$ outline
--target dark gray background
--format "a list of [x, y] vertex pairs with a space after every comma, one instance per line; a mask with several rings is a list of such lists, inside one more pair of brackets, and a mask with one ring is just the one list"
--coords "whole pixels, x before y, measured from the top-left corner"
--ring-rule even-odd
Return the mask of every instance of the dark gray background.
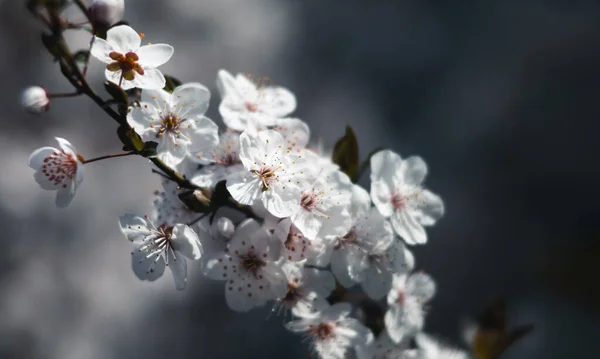
[[[431, 167], [427, 185], [444, 198], [448, 214], [430, 232], [430, 244], [416, 250], [417, 266], [436, 277], [440, 291], [432, 303], [426, 329], [459, 345], [458, 323], [463, 315], [475, 313], [497, 296], [507, 297], [514, 323], [535, 322], [536, 331], [505, 354], [505, 359], [559, 359], [600, 357], [598, 270], [595, 265], [600, 255], [598, 220], [598, 147], [600, 80], [600, 6], [597, 1], [506, 0], [482, 1], [366, 0], [362, 1], [204, 0], [127, 0], [126, 19], [150, 41], [171, 43], [177, 52], [161, 70], [184, 80], [202, 82], [215, 91], [215, 73], [220, 68], [265, 76], [297, 93], [299, 105], [296, 115], [310, 124], [315, 142], [319, 136], [330, 147], [348, 123], [356, 129], [363, 154], [378, 146], [390, 147], [403, 155], [420, 154]], [[0, 358], [240, 358], [307, 358], [306, 344], [282, 329], [282, 317], [266, 320], [270, 307], [238, 315], [226, 309], [222, 283], [203, 279], [195, 266], [190, 271], [189, 290], [176, 293], [170, 275], [153, 284], [138, 282], [129, 268], [130, 245], [118, 232], [117, 218], [120, 213], [149, 211], [152, 192], [159, 184], [142, 158], [123, 158], [89, 165], [81, 188], [70, 208], [61, 211], [53, 207], [53, 194], [39, 190], [26, 163], [30, 151], [45, 145], [54, 145], [53, 135], [69, 138], [84, 156], [91, 157], [119, 151], [114, 124], [87, 99], [55, 100], [49, 113], [41, 117], [24, 114], [17, 101], [23, 87], [36, 83], [58, 92], [70, 89], [39, 43], [39, 25], [29, 18], [20, 0], [0, 0], [0, 40], [2, 79], [0, 149], [0, 215], [3, 220], [0, 259]], [[102, 65], [93, 60], [90, 70], [91, 82], [101, 91]], [[88, 37], [83, 33], [70, 36], [76, 47], [85, 48]], [[209, 117], [217, 119], [218, 97], [214, 91]], [[72, 11], [74, 22], [82, 18]]]

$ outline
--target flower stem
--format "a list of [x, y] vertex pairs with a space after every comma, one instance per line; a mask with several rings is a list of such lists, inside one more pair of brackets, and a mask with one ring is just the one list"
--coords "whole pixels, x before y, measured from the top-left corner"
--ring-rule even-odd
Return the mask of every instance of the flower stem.
[[53, 98], [66, 98], [79, 96], [83, 94], [83, 92], [79, 91], [79, 90], [74, 92], [68, 93], [56, 93], [48, 94], [48, 97], [52, 99]]
[[123, 153], [108, 155], [103, 156], [94, 158], [88, 160], [84, 160], [83, 163], [86, 164], [106, 159], [119, 157], [123, 157], [136, 154], [135, 152], [123, 152]]

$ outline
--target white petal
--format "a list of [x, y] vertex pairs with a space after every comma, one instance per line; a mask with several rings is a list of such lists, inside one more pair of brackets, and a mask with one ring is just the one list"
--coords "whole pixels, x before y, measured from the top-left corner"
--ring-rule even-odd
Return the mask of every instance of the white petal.
[[142, 89], [160, 89], [164, 87], [166, 83], [166, 81], [163, 75], [159, 70], [150, 68], [148, 69], [144, 69], [145, 72], [143, 76], [136, 73], [134, 79], [131, 81], [123, 81], [122, 89], [127, 89], [135, 87]]
[[306, 332], [310, 326], [315, 324], [316, 322], [313, 320], [299, 319], [301, 320], [296, 320], [289, 322], [285, 324], [286, 329], [291, 330], [289, 331], [299, 333], [303, 332]]
[[141, 38], [137, 32], [130, 27], [126, 25], [121, 25], [110, 28], [107, 33], [107, 41], [114, 49], [116, 51], [124, 55], [128, 52], [136, 52], [139, 48], [141, 44]]
[[261, 90], [259, 95], [260, 109], [276, 117], [282, 117], [286, 116], [295, 110], [296, 106], [296, 97], [288, 90], [281, 87], [266, 87]]
[[231, 99], [231, 95], [227, 95], [224, 99], [219, 106], [219, 112], [223, 119], [223, 121], [228, 128], [238, 131], [245, 131], [249, 127], [253, 127], [256, 125], [254, 122], [250, 123], [252, 119], [250, 119], [244, 115], [243, 110], [239, 107], [239, 103], [235, 102]]
[[386, 269], [379, 270], [375, 267], [371, 266], [366, 271], [363, 276], [364, 279], [360, 283], [366, 295], [375, 300], [378, 300], [385, 297], [390, 290], [392, 282], [392, 275], [390, 271]]
[[385, 150], [378, 152], [372, 156], [370, 161], [371, 167], [371, 180], [374, 181], [383, 180], [387, 181], [397, 177], [397, 173], [400, 169], [402, 162], [402, 158], [397, 154], [389, 150]]
[[171, 167], [175, 167], [183, 161], [187, 154], [187, 141], [182, 141], [182, 139], [178, 139], [174, 138], [172, 134], [167, 134], [153, 140], [159, 143], [156, 150], [159, 158]]
[[298, 212], [301, 208], [300, 204], [301, 192], [296, 186], [289, 184], [286, 186], [272, 186], [269, 190], [262, 192], [262, 201], [266, 209], [274, 216], [282, 218], [291, 216]]
[[422, 190], [418, 195], [416, 199], [417, 203], [417, 207], [413, 210], [412, 214], [422, 225], [426, 226], [430, 226], [436, 223], [443, 215], [445, 211], [445, 207], [443, 202], [441, 198], [437, 195], [433, 193], [428, 190]]
[[310, 131], [308, 125], [304, 122], [298, 119], [294, 118], [285, 118], [278, 121], [276, 126], [274, 130], [282, 134], [288, 147], [299, 149], [305, 148], [308, 143], [310, 135]]
[[343, 333], [339, 330], [335, 331], [338, 333], [343, 335], [351, 341], [351, 346], [365, 345], [374, 339], [372, 332], [359, 321], [353, 318], [345, 318], [339, 323], [339, 327], [345, 329]]
[[204, 115], [204, 114], [208, 108], [210, 99], [210, 91], [203, 85], [199, 83], [186, 83], [176, 88], [173, 92], [172, 100], [173, 108], [177, 104], [184, 107], [189, 116], [193, 116]]
[[428, 275], [424, 273], [414, 273], [408, 277], [406, 284], [406, 292], [418, 297], [420, 297], [422, 302], [428, 302], [434, 295], [436, 291], [436, 285], [432, 278]]
[[397, 234], [401, 236], [407, 244], [411, 245], [422, 244], [427, 243], [427, 235], [425, 230], [421, 224], [409, 213], [406, 211], [396, 211], [391, 218], [391, 222]]
[[[150, 105], [149, 111], [151, 107], [157, 114], [162, 112], [166, 113], [171, 111], [172, 94], [162, 88], [155, 89], [144, 89], [142, 92], [141, 101], [146, 104]], [[139, 109], [144, 110], [143, 106]]]
[[172, 252], [168, 250], [167, 254], [168, 262], [168, 266], [171, 270], [175, 284], [176, 290], [183, 290], [186, 288], [187, 280], [187, 264], [186, 259], [182, 256], [178, 256], [179, 253], [175, 253], [175, 258]]
[[110, 53], [115, 51], [112, 45], [103, 39], [98, 37], [94, 37], [94, 41], [92, 47], [90, 51], [91, 55], [100, 61], [109, 64], [115, 61], [109, 57]]
[[224, 263], [228, 262], [230, 257], [222, 252], [214, 253], [210, 253], [203, 256], [201, 261], [202, 266], [203, 274], [209, 278], [216, 280], [227, 280], [228, 271], [224, 267]]
[[74, 181], [69, 181], [66, 188], [59, 188], [56, 196], [55, 203], [58, 208], [64, 208], [68, 206], [74, 197], [76, 190], [76, 186]]
[[197, 234], [189, 226], [182, 224], [177, 224], [173, 230], [171, 241], [173, 247], [176, 251], [193, 260], [197, 260], [201, 257], [203, 252], [202, 245], [199, 239]]
[[334, 250], [331, 256], [331, 271], [335, 276], [337, 280], [343, 287], [348, 288], [353, 287], [356, 283], [350, 278], [348, 266], [345, 255], [339, 250]]
[[421, 157], [417, 156], [413, 156], [407, 158], [402, 161], [400, 168], [401, 175], [404, 182], [405, 183], [418, 186], [423, 182], [427, 174], [428, 170], [427, 165]]
[[44, 159], [51, 155], [55, 152], [61, 152], [57, 149], [52, 147], [43, 147], [34, 151], [30, 156], [28, 160], [28, 164], [31, 168], [39, 171], [44, 164]]
[[310, 211], [301, 208], [298, 212], [291, 217], [292, 222], [302, 233], [305, 237], [311, 240], [315, 238], [319, 232], [322, 226], [325, 219], [318, 215]]
[[350, 212], [353, 218], [357, 218], [367, 214], [371, 207], [371, 198], [369, 193], [359, 185], [353, 185], [351, 190], [352, 192], [350, 208]]
[[370, 194], [374, 204], [381, 214], [386, 218], [391, 216], [394, 212], [394, 208], [391, 201], [392, 199], [392, 190], [387, 182], [380, 180], [376, 180], [371, 182], [371, 189]]
[[55, 137], [55, 139], [59, 144], [60, 147], [64, 153], [70, 154], [77, 155], [77, 151], [73, 145], [67, 140], [63, 138], [57, 137]]
[[195, 119], [195, 126], [190, 133], [190, 138], [192, 142], [189, 147], [191, 153], [206, 152], [218, 145], [219, 142], [218, 127], [215, 123], [206, 117], [203, 116]]
[[235, 79], [230, 73], [223, 69], [220, 69], [217, 74], [217, 80], [216, 82], [218, 90], [222, 98], [228, 93], [235, 91], [236, 84]]
[[327, 308], [321, 312], [324, 320], [336, 322], [350, 315], [350, 313], [352, 310], [352, 304], [343, 302], [345, 303], [337, 303]]
[[403, 320], [404, 312], [403, 308], [395, 305], [396, 306], [390, 306], [384, 317], [384, 321], [387, 332], [389, 336], [395, 343], [399, 343], [404, 338], [405, 332], [403, 324]]
[[133, 242], [141, 242], [144, 238], [150, 234], [147, 221], [143, 218], [130, 213], [126, 213], [119, 217], [119, 221], [121, 232], [125, 235], [127, 239]]
[[165, 268], [165, 264], [164, 260], [161, 255], [156, 262], [152, 270], [149, 269], [153, 266], [151, 265], [156, 261], [156, 256], [152, 256], [146, 259], [147, 253], [148, 252], [140, 251], [136, 247], [132, 253], [132, 268], [135, 274], [139, 279], [144, 280], [153, 281], [161, 277], [164, 272]]
[[227, 177], [226, 184], [227, 189], [233, 198], [239, 203], [247, 205], [252, 205], [255, 201], [261, 197], [262, 184], [256, 175], [244, 170], [245, 171], [236, 172], [231, 174]]
[[141, 46], [136, 52], [139, 58], [138, 62], [145, 70], [149, 68], [155, 68], [160, 66], [167, 62], [172, 56], [174, 52], [174, 48], [170, 45], [164, 44], [152, 44], [150, 45]]

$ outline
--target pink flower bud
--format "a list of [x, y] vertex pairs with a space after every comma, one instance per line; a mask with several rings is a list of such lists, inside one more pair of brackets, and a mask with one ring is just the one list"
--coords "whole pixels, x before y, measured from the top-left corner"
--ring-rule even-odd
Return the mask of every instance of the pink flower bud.
[[35, 114], [40, 114], [48, 110], [50, 105], [50, 101], [48, 97], [47, 91], [41, 87], [37, 86], [31, 86], [23, 91], [21, 98], [21, 105], [28, 111]]

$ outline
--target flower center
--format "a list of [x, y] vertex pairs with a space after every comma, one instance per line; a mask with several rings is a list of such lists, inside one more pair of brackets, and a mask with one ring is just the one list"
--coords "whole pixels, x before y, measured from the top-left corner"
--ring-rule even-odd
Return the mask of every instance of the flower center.
[[407, 200], [408, 199], [404, 196], [398, 193], [394, 193], [392, 196], [391, 201], [392, 204], [395, 209], [400, 210], [398, 209], [402, 209], [406, 206]]
[[231, 152], [227, 152], [222, 155], [221, 159], [217, 161], [218, 164], [223, 165], [227, 167], [235, 165], [241, 163], [241, 162], [236, 154]]
[[308, 211], [312, 211], [316, 206], [318, 201], [317, 200], [317, 196], [312, 193], [308, 192], [304, 192], [302, 195], [301, 200], [301, 207]]
[[246, 271], [251, 273], [258, 278], [258, 270], [263, 267], [267, 264], [262, 260], [253, 252], [248, 253], [239, 255], [240, 262], [240, 266]]
[[288, 283], [288, 291], [284, 297], [282, 298], [282, 302], [289, 306], [293, 306], [302, 296], [301, 292], [298, 290], [297, 283], [297, 279], [293, 280], [295, 281], [289, 282]]
[[262, 183], [262, 190], [263, 192], [268, 190], [269, 189], [271, 184], [277, 181], [277, 177], [275, 171], [275, 170], [270, 167], [266, 166], [262, 166], [260, 169], [256, 170], [252, 170], [251, 172], [259, 176], [260, 179]]
[[181, 124], [186, 120], [182, 119], [178, 116], [171, 113], [166, 114], [160, 122], [161, 126], [155, 136], [160, 137], [164, 135], [164, 133], [172, 133], [177, 135], [181, 133], [180, 128]]
[[129, 52], [124, 55], [120, 53], [112, 51], [114, 52], [109, 53], [109, 57], [114, 61], [105, 67], [111, 72], [122, 71], [122, 77], [127, 80], [130, 81], [134, 79], [135, 75], [134, 71], [140, 75], [144, 75], [144, 70], [138, 62], [139, 58], [137, 54], [133, 52]]
[[245, 102], [245, 107], [248, 112], [257, 112], [258, 110], [258, 106], [256, 104], [249, 102]]
[[169, 252], [170, 252], [173, 260], [177, 261], [176, 255], [171, 243], [172, 236], [174, 227], [163, 224], [158, 227], [153, 229], [151, 232], [152, 234], [144, 239], [147, 241], [144, 246], [140, 247], [139, 250], [148, 253], [146, 258], [155, 257], [155, 259], [147, 270], [147, 273], [153, 273], [156, 265], [160, 258], [164, 258], [166, 267], [169, 265]]
[[315, 326], [311, 326], [309, 327], [309, 331], [312, 335], [318, 339], [323, 340], [329, 339], [333, 337], [334, 336], [334, 332], [335, 324], [331, 323], [320, 323], [319, 325]]
[[400, 306], [404, 305], [406, 300], [406, 296], [403, 290], [398, 290], [397, 297], [397, 301], [396, 301]]
[[342, 237], [338, 237], [337, 243], [335, 247], [337, 249], [338, 249], [346, 245], [357, 243], [358, 239], [355, 226], [354, 228], [353, 226], [350, 231], [345, 235]]
[[47, 179], [56, 186], [62, 185], [63, 189], [67, 187], [67, 182], [73, 180], [76, 174], [78, 164], [78, 160], [75, 156], [61, 152], [56, 151], [43, 160], [44, 163], [41, 168], [42, 172]]

